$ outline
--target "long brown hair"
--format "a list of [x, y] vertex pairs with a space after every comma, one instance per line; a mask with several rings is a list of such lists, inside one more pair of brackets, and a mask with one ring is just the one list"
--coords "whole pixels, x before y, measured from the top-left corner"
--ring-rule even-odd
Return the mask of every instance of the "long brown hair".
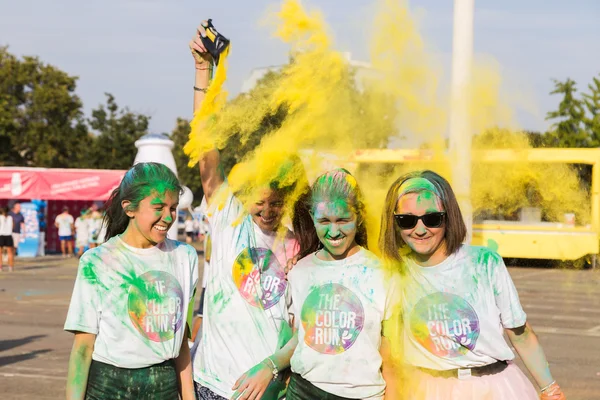
[[180, 195], [182, 188], [176, 176], [168, 167], [163, 164], [152, 162], [145, 162], [139, 163], [127, 171], [119, 186], [114, 189], [105, 205], [106, 213], [103, 222], [107, 229], [105, 238], [100, 238], [100, 240], [106, 241], [112, 237], [123, 233], [126, 229], [130, 220], [121, 204], [122, 200], [128, 200], [132, 203], [127, 207], [131, 210], [137, 210], [140, 202], [154, 191], [161, 193], [167, 191], [171, 191]]
[[394, 215], [398, 200], [399, 193], [398, 192], [402, 184], [409, 179], [416, 178], [423, 178], [431, 182], [440, 194], [442, 204], [445, 212], [446, 212], [444, 240], [446, 244], [446, 255], [452, 254], [458, 250], [466, 237], [467, 230], [455, 195], [448, 181], [438, 174], [429, 170], [409, 172], [397, 179], [391, 186], [387, 194], [381, 220], [381, 227], [379, 239], [379, 246], [383, 257], [393, 262], [399, 262], [401, 266], [401, 258], [399, 249], [407, 245], [401, 237], [401, 231], [395, 222]]
[[357, 244], [367, 249], [366, 209], [363, 195], [354, 177], [347, 170], [339, 168], [328, 172], [318, 177], [312, 186], [310, 191], [306, 193], [298, 203], [302, 204], [301, 210], [297, 209], [294, 218], [294, 230], [298, 239], [300, 247], [299, 256], [301, 258], [314, 252], [323, 247], [322, 243], [319, 241], [311, 214], [314, 204], [323, 201], [332, 201], [338, 199], [346, 201], [350, 206], [357, 216], [357, 230], [355, 239]]

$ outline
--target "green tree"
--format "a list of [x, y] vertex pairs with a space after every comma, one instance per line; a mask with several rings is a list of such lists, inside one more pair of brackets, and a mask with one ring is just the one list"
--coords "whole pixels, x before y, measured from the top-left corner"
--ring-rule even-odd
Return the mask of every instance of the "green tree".
[[94, 138], [88, 154], [88, 167], [103, 169], [129, 169], [133, 163], [137, 150], [135, 146], [135, 141], [148, 132], [148, 128], [150, 117], [132, 112], [128, 108], [120, 109], [117, 104], [113, 95], [106, 93], [107, 99], [107, 105], [101, 105], [92, 111], [92, 116], [88, 121], [91, 127], [99, 133]]
[[44, 167], [76, 167], [86, 158], [86, 151], [92, 140], [83, 121], [82, 104], [79, 98], [75, 93], [77, 77], [71, 76], [52, 65], [44, 64], [36, 57], [25, 56], [21, 60], [9, 52], [7, 47], [0, 47], [0, 165], [10, 165]]
[[595, 77], [594, 77], [592, 83], [588, 85], [589, 93], [583, 93], [582, 95], [584, 104], [590, 116], [585, 115], [584, 123], [590, 137], [590, 147], [600, 147], [600, 79]]
[[523, 132], [526, 136], [532, 148], [538, 148], [545, 147], [547, 138], [546, 139], [545, 133], [543, 133], [535, 131], [526, 130]]
[[546, 120], [554, 120], [558, 121], [552, 125], [551, 130], [546, 133], [545, 141], [547, 146], [552, 147], [567, 147], [578, 148], [590, 146], [590, 137], [583, 123], [585, 115], [582, 101], [575, 97], [576, 90], [576, 84], [572, 79], [568, 79], [564, 82], [554, 80], [555, 87], [551, 94], [559, 94], [563, 96], [558, 109], [547, 113]]

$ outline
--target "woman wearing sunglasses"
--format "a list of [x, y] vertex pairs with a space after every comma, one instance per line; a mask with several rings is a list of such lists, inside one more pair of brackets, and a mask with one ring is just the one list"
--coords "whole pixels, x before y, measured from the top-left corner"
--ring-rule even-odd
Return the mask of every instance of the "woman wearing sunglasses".
[[466, 229], [456, 198], [448, 182], [433, 171], [419, 171], [404, 175], [394, 182], [388, 192], [382, 219], [380, 245], [384, 258], [399, 266], [404, 279], [402, 298], [403, 304], [403, 324], [401, 341], [405, 361], [411, 371], [407, 390], [410, 399], [445, 400], [472, 400], [539, 399], [536, 390], [519, 368], [512, 362], [514, 355], [503, 337], [505, 333], [540, 388], [542, 400], [563, 400], [565, 396], [552, 377], [543, 351], [534, 332], [527, 321], [515, 287], [501, 257], [487, 248], [465, 245]]

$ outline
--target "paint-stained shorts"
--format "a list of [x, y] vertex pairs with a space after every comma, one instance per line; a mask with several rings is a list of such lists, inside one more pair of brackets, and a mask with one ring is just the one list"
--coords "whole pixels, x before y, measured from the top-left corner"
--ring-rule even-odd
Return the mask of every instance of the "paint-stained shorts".
[[318, 399], [323, 400], [351, 400], [353, 399], [346, 398], [329, 393], [317, 387], [296, 373], [292, 373], [287, 392], [286, 400], [314, 400]]
[[121, 368], [100, 362], [92, 360], [88, 378], [85, 400], [111, 400], [115, 399], [130, 400], [179, 400], [177, 377], [173, 360], [168, 360], [163, 363], [144, 368], [134, 369]]

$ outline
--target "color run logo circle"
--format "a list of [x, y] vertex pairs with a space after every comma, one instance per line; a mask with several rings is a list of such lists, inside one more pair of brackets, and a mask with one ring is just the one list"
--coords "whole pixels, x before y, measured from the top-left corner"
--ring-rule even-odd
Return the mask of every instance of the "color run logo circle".
[[130, 287], [128, 298], [128, 310], [131, 321], [138, 331], [146, 338], [155, 342], [162, 342], [172, 339], [177, 331], [181, 328], [183, 321], [183, 294], [180, 284], [173, 275], [162, 271], [152, 271], [139, 276]]
[[241, 295], [247, 302], [253, 306], [268, 309], [277, 304], [285, 292], [287, 284], [284, 271], [276, 257], [271, 250], [263, 248], [246, 248], [239, 254], [234, 263], [232, 273], [234, 281]]
[[312, 290], [303, 303], [301, 314], [302, 325], [305, 331], [304, 342], [313, 349], [324, 354], [339, 354], [349, 349], [355, 342], [364, 326], [364, 310], [361, 302], [357, 295], [347, 288], [338, 284], [326, 284]]
[[472, 306], [462, 298], [453, 294], [443, 293], [435, 293], [422, 298], [415, 306], [410, 317], [410, 327], [413, 337], [425, 348], [433, 354], [442, 357], [448, 357], [452, 358], [461, 356], [474, 349], [480, 333], [480, 327], [478, 317]]

